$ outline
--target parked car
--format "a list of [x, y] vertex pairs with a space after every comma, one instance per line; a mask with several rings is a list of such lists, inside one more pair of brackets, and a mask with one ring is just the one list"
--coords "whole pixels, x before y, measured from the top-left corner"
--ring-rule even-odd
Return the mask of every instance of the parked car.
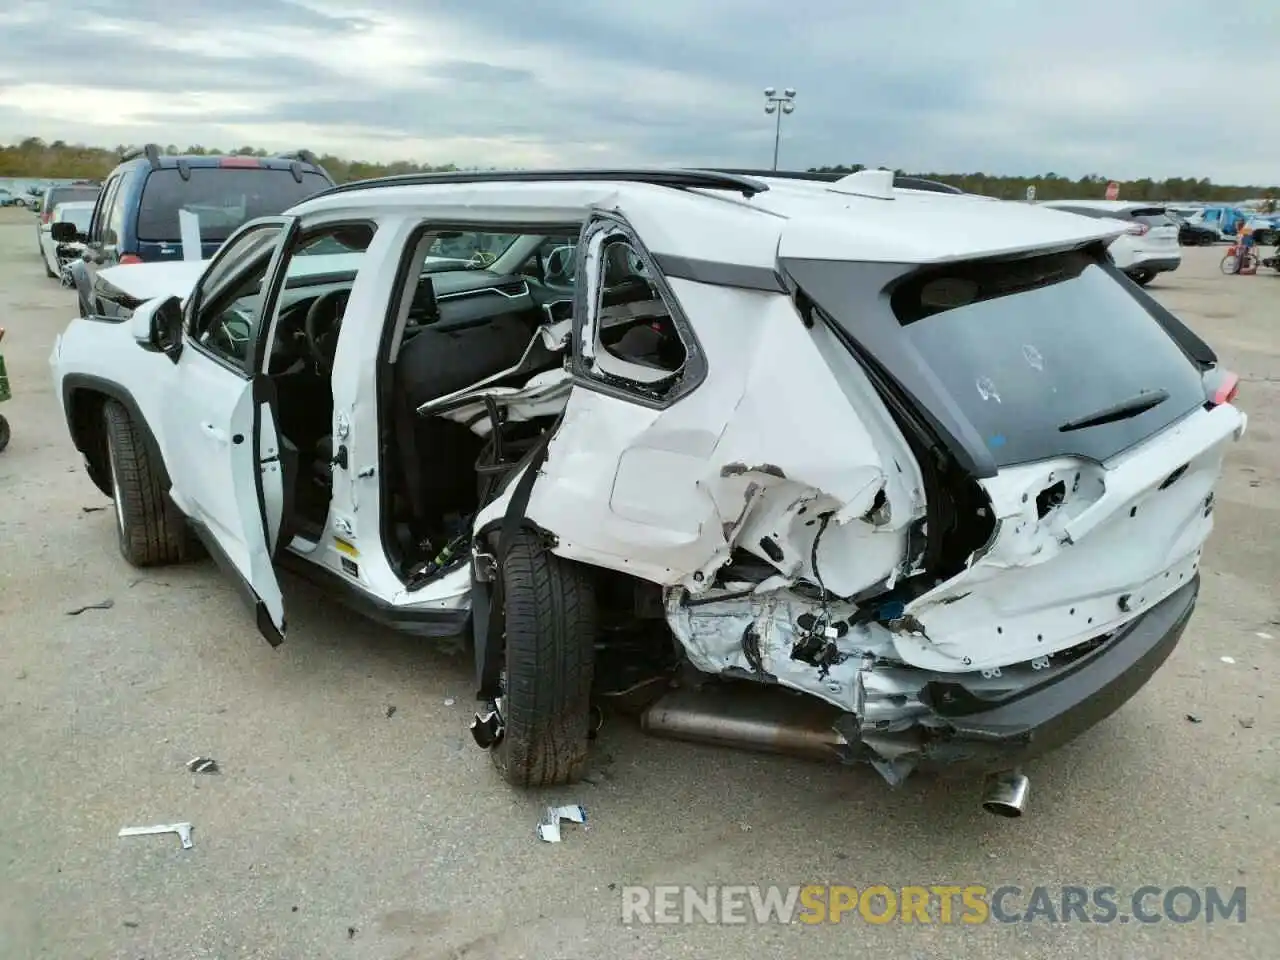
[[1218, 231], [1220, 239], [1227, 240], [1234, 240], [1242, 223], [1249, 219], [1250, 214], [1232, 205], [1205, 206], [1200, 212], [1198, 222]]
[[[61, 242], [54, 240], [52, 232], [42, 234], [42, 253], [47, 275], [52, 278], [62, 278], [64, 267], [72, 261], [80, 259], [85, 248], [83, 243], [75, 241]], [[76, 235], [86, 235], [94, 206], [93, 201], [77, 201], [58, 203], [51, 212], [50, 224], [65, 223], [74, 227]]]
[[12, 207], [10, 206], [24, 207], [28, 206], [30, 202], [28, 196], [22, 193], [16, 193], [4, 188], [0, 188], [0, 207]]
[[1179, 212], [1168, 210], [1167, 215], [1178, 225], [1178, 243], [1183, 246], [1193, 246], [1212, 245], [1218, 242], [1220, 238], [1218, 231], [1207, 226], [1202, 222], [1189, 220]]
[[1179, 243], [1180, 227], [1168, 216], [1163, 206], [1131, 201], [1083, 200], [1044, 201], [1041, 206], [1088, 217], [1119, 220], [1124, 226], [1124, 231], [1112, 241], [1108, 249], [1115, 264], [1139, 285], [1145, 286], [1159, 274], [1176, 270], [1182, 264]]
[[[153, 263], [102, 270], [100, 280], [142, 300], [126, 323], [76, 318], [56, 340], [49, 362], [71, 435], [96, 486], [111, 498], [121, 554], [139, 567], [192, 557], [192, 532], [242, 587], [270, 644], [286, 637], [286, 606], [276, 571], [292, 568], [378, 620], [428, 638], [471, 634], [479, 708], [471, 732], [515, 785], [570, 783], [585, 772], [594, 695], [637, 691], [638, 680], [605, 687], [616, 657], [653, 664], [642, 723], [650, 733], [869, 761], [893, 784], [917, 768], [1000, 773], [1079, 734], [1134, 695], [1172, 651], [1192, 613], [1224, 455], [1247, 422], [1232, 402], [1238, 381], [1189, 327], [1124, 277], [1105, 249], [1124, 226], [1032, 205], [894, 188], [890, 171], [864, 171], [829, 183], [677, 169], [415, 175], [342, 185], [236, 229], [209, 263]], [[1011, 795], [988, 794], [992, 812], [1020, 813], [1027, 781], [1005, 776]]]
[[315, 156], [306, 151], [275, 158], [244, 156], [165, 156], [154, 143], [127, 155], [108, 177], [93, 216], [88, 235], [80, 238], [87, 246], [85, 260], [72, 267], [82, 314], [114, 315], [122, 306], [111, 290], [96, 287], [98, 272], [117, 265], [179, 260], [192, 254], [183, 252], [180, 210], [197, 214], [200, 249], [193, 254], [196, 260], [209, 259], [236, 228], [251, 219], [280, 213], [309, 196], [334, 184]]
[[39, 217], [36, 224], [37, 246], [43, 258], [46, 236], [50, 232], [53, 210], [58, 204], [70, 202], [93, 202], [97, 200], [102, 186], [94, 181], [83, 180], [68, 184], [54, 184], [45, 189], [38, 205]]

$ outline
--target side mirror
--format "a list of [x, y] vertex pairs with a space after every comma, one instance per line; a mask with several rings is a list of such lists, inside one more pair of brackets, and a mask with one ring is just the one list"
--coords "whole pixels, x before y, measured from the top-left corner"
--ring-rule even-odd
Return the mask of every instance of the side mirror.
[[181, 352], [184, 317], [182, 302], [177, 296], [171, 296], [159, 301], [142, 305], [134, 313], [132, 321], [135, 340], [146, 350], [163, 353], [176, 363]]
[[78, 232], [75, 224], [68, 221], [57, 221], [52, 223], [50, 229], [51, 239], [58, 243], [67, 243], [76, 242], [82, 238]]

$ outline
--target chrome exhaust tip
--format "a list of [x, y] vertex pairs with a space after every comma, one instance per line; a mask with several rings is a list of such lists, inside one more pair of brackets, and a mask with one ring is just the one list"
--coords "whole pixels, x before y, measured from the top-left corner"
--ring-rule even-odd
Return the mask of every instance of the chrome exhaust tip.
[[1015, 770], [994, 774], [988, 777], [985, 784], [982, 804], [984, 810], [994, 815], [1006, 818], [1017, 818], [1023, 815], [1028, 802], [1030, 785], [1028, 777]]

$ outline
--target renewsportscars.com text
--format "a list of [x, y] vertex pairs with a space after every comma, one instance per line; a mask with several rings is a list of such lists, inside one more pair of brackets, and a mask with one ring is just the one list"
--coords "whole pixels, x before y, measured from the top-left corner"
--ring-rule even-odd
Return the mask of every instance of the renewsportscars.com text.
[[968, 885], [848, 886], [844, 885], [762, 886], [751, 885], [669, 886], [623, 886], [621, 890], [623, 924], [824, 924], [848, 922], [953, 925], [1051, 923], [1125, 924], [1246, 922], [1246, 887], [1234, 888], [1144, 885], [1124, 892], [1113, 886], [994, 886]]

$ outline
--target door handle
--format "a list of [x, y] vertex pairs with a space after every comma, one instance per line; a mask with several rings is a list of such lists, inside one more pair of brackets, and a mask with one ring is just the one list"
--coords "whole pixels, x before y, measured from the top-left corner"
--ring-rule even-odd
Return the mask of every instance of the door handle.
[[226, 444], [228, 440], [226, 432], [213, 424], [208, 422], [203, 422], [201, 426], [204, 432], [217, 443]]

